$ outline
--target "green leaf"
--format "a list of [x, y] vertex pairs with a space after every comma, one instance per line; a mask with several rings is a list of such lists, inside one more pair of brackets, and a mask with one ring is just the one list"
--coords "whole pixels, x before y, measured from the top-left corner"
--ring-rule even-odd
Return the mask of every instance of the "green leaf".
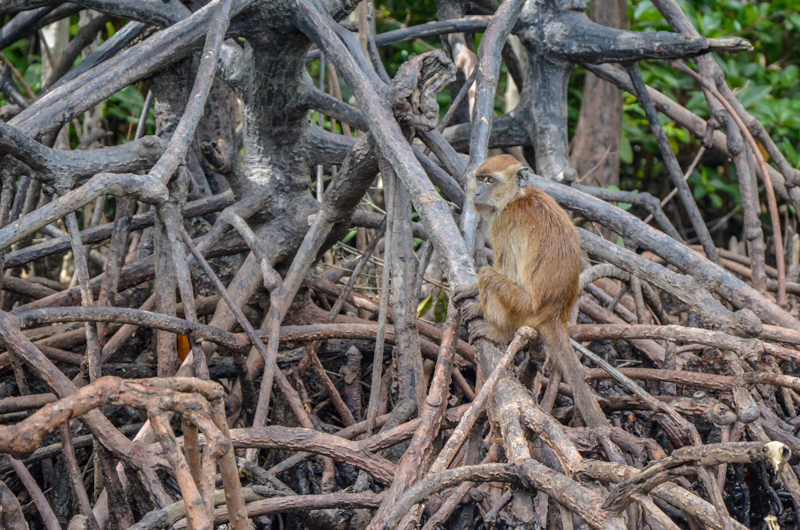
[[631, 164], [633, 161], [633, 151], [629, 138], [623, 137], [620, 143], [620, 161], [625, 164]]
[[671, 147], [674, 153], [678, 154], [680, 150], [680, 145], [679, 147], [678, 141], [674, 136], [670, 136], [668, 139]]
[[350, 230], [341, 241], [344, 245], [348, 243], [356, 236], [357, 232], [357, 230], [353, 229], [355, 230]]
[[695, 200], [700, 200], [705, 197], [708, 193], [708, 189], [705, 187], [699, 186], [694, 189], [694, 196]]
[[764, 104], [763, 100], [772, 92], [772, 86], [765, 85], [763, 86], [757, 86], [751, 84], [739, 94], [739, 99], [746, 108], [757, 105], [762, 105]]
[[448, 297], [446, 295], [445, 290], [441, 290], [439, 295], [438, 302], [435, 308], [435, 317], [437, 323], [445, 323], [448, 309], [449, 301]]

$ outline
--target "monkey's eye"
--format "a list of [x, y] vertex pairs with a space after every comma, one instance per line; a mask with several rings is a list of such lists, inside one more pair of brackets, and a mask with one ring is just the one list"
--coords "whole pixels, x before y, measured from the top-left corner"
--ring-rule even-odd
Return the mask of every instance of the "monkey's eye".
[[494, 183], [495, 180], [494, 177], [489, 177], [485, 180], [490, 184]]

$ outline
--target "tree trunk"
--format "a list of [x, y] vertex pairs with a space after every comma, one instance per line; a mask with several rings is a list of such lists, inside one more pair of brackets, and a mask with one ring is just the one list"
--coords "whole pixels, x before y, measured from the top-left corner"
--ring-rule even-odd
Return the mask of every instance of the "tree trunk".
[[[600, 79], [587, 71], [579, 120], [576, 129], [570, 161], [571, 166], [576, 169], [580, 183], [586, 185], [597, 185], [601, 187], [619, 186], [620, 150], [623, 95], [621, 90], [611, 83]], [[602, 25], [621, 29], [627, 27], [627, 2], [623, 0], [595, 0], [591, 3], [589, 15], [592, 20]]]

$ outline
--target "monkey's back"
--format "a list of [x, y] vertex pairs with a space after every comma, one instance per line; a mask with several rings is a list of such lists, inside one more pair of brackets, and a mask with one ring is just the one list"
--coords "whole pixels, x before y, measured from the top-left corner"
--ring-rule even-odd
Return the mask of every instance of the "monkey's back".
[[527, 292], [533, 303], [531, 325], [537, 327], [541, 324], [556, 319], [565, 324], [577, 296], [580, 270], [580, 247], [578, 234], [566, 212], [544, 191], [526, 187], [521, 197], [509, 203], [505, 209], [494, 216], [490, 226], [490, 235], [495, 253], [494, 267], [497, 271], [510, 279]]

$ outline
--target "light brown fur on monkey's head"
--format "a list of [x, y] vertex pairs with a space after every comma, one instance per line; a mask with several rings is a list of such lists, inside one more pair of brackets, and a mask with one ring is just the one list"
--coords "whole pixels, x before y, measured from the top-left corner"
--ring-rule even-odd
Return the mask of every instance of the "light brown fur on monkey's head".
[[475, 171], [475, 178], [470, 181], [469, 195], [476, 209], [480, 214], [492, 216], [522, 194], [526, 182], [529, 169], [523, 165], [513, 157], [509, 155], [501, 155], [486, 159]]

